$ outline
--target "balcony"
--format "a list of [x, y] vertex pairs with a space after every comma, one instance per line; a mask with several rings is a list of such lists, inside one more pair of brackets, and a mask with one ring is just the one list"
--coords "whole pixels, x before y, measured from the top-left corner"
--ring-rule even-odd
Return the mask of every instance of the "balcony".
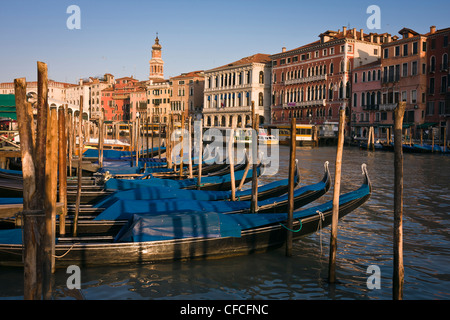
[[323, 75], [318, 75], [300, 78], [299, 79], [295, 79], [285, 80], [285, 85], [298, 84], [317, 81], [327, 80], [327, 75], [325, 74]]
[[400, 74], [391, 74], [387, 76], [383, 76], [382, 81], [383, 84], [397, 82], [400, 80]]
[[379, 106], [379, 110], [382, 111], [392, 111], [397, 107], [397, 103], [391, 103], [387, 104], [380, 104]]
[[380, 105], [378, 104], [373, 104], [371, 105], [363, 105], [362, 108], [364, 110], [372, 111], [376, 110], [380, 110]]
[[326, 101], [325, 99], [321, 99], [319, 100], [315, 100], [299, 102], [293, 102], [285, 104], [283, 104], [283, 108], [300, 107], [319, 106], [324, 106], [326, 105]]

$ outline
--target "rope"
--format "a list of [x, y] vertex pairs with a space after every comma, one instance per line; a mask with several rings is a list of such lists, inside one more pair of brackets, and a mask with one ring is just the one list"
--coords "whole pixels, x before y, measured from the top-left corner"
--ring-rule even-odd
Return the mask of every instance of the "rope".
[[298, 232], [301, 230], [303, 225], [302, 226], [302, 222], [300, 218], [298, 221], [300, 222], [300, 226], [299, 229], [295, 230], [289, 228], [284, 225], [284, 224], [281, 223], [279, 224], [287, 230], [291, 232], [297, 233]]
[[71, 251], [76, 244], [80, 244], [78, 243], [74, 243], [64, 254], [59, 256], [55, 255], [51, 255], [55, 258], [58, 259], [64, 258], [63, 257], [66, 255]]

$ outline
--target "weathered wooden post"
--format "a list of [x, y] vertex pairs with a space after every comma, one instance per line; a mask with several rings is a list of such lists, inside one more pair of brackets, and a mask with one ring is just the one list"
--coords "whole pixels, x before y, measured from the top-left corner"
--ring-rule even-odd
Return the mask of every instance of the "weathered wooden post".
[[189, 149], [188, 154], [189, 160], [188, 164], [189, 168], [189, 178], [193, 178], [193, 174], [192, 159], [192, 119], [193, 118], [189, 117], [188, 130], [188, 138], [189, 136], [188, 145]]
[[258, 116], [255, 111], [254, 101], [252, 101], [252, 128], [253, 126], [252, 135], [252, 156], [251, 158], [253, 163], [252, 174], [252, 185], [251, 208], [251, 212], [253, 213], [257, 212], [258, 208], [257, 209], [258, 203], [258, 185], [257, 171], [258, 163], [257, 159], [258, 155]]
[[77, 180], [78, 178], [77, 184], [77, 188], [76, 205], [74, 217], [73, 228], [73, 236], [76, 237], [77, 235], [77, 229], [79, 213], [80, 208], [81, 196], [82, 174], [82, 156], [83, 150], [82, 129], [82, 125], [83, 119], [82, 121], [83, 107], [83, 96], [80, 96], [79, 112], [78, 135], [78, 157]]
[[198, 141], [199, 154], [198, 155], [198, 173], [197, 186], [197, 190], [201, 190], [201, 184], [202, 170], [203, 142], [203, 120], [202, 118], [199, 122], [198, 120], [197, 134], [199, 138]]
[[290, 150], [289, 165], [288, 188], [288, 216], [287, 227], [288, 229], [286, 235], [286, 256], [292, 256], [293, 236], [292, 232], [293, 226], [294, 197], [294, 187], [295, 165], [296, 143], [296, 119], [292, 117], [291, 121], [290, 140]]
[[59, 202], [63, 203], [63, 207], [62, 211], [59, 216], [59, 232], [61, 236], [65, 236], [65, 222], [67, 211], [67, 134], [66, 121], [67, 111], [63, 107], [58, 110], [58, 127], [59, 137], [58, 141], [59, 169]]
[[241, 180], [237, 190], [240, 191], [242, 190], [243, 185], [245, 181], [250, 167], [250, 163], [249, 158], [247, 154], [246, 150], [244, 147], [244, 152], [246, 160], [247, 161], [246, 166], [244, 171], [243, 176]]
[[231, 192], [231, 200], [234, 201], [236, 200], [235, 195], [236, 186], [235, 185], [234, 161], [233, 145], [234, 131], [234, 127], [232, 127], [229, 131], [229, 136], [227, 146], [228, 156], [230, 168]]
[[17, 113], [17, 117], [19, 128], [19, 133], [21, 141], [20, 145], [22, 161], [23, 187], [23, 238], [24, 286], [24, 299], [29, 300], [40, 299], [42, 292], [41, 282], [42, 280], [42, 271], [38, 253], [39, 249], [38, 245], [41, 239], [41, 228], [44, 226], [45, 216], [42, 210], [37, 211], [36, 186], [36, 181], [33, 144], [33, 132], [31, 126], [33, 119], [33, 113], [26, 100], [26, 78], [14, 79], [15, 93], [15, 102]]
[[73, 158], [74, 140], [73, 138], [74, 134], [74, 126], [73, 111], [68, 114], [68, 138], [67, 136], [68, 142], [68, 152], [69, 172], [69, 176], [72, 177], [72, 162]]
[[[159, 136], [158, 138], [159, 143], [158, 156], [159, 160], [161, 160], [161, 149], [162, 145], [161, 136], [162, 135], [161, 130], [162, 129], [160, 119], [159, 121], [159, 128], [158, 132]], [[167, 150], [166, 153], [167, 155]]]
[[44, 299], [51, 299], [51, 275], [55, 269], [55, 263], [54, 258], [55, 248], [56, 210], [58, 161], [58, 132], [58, 125], [57, 112], [56, 108], [51, 108], [49, 112], [47, 131], [46, 166], [45, 167], [46, 170], [44, 207], [45, 215], [45, 236], [43, 244], [44, 248], [43, 273], [43, 293]]
[[332, 219], [330, 241], [329, 268], [329, 283], [335, 283], [336, 279], [336, 271], [335, 273], [336, 265], [337, 237], [337, 233], [339, 214], [339, 197], [340, 193], [341, 171], [343, 150], [344, 138], [345, 116], [345, 108], [341, 107], [339, 111], [338, 143], [337, 148], [336, 160], [335, 169], [335, 177], [333, 193], [333, 200]]
[[184, 140], [185, 122], [185, 116], [183, 113], [181, 121], [181, 143], [180, 155], [180, 159], [179, 176], [181, 177], [183, 174], [183, 166], [184, 148]]
[[103, 156], [104, 150], [104, 114], [102, 111], [98, 122], [98, 148], [98, 160], [100, 168], [104, 167], [103, 166], [104, 154]]
[[394, 109], [394, 236], [393, 252], [394, 254], [393, 279], [393, 300], [403, 300], [403, 295], [404, 272], [403, 259], [403, 228], [402, 224], [403, 206], [403, 165], [402, 134], [403, 119], [406, 105], [406, 102], [399, 102], [397, 108]]

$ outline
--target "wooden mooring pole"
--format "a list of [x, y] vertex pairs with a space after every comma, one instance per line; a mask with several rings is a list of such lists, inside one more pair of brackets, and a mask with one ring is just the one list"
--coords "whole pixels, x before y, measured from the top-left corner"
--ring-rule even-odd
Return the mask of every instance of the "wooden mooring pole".
[[288, 188], [288, 217], [286, 235], [286, 256], [292, 256], [293, 238], [292, 230], [293, 228], [293, 222], [294, 200], [294, 185], [295, 165], [296, 143], [296, 119], [292, 117], [291, 121], [290, 140], [290, 152], [289, 165]]
[[231, 188], [231, 200], [234, 201], [236, 200], [235, 194], [236, 194], [235, 176], [234, 167], [234, 154], [233, 149], [234, 143], [234, 127], [232, 127], [229, 131], [228, 144], [227, 142], [228, 156], [229, 164], [230, 168]]
[[251, 204], [251, 212], [256, 213], [258, 209], [258, 178], [257, 174], [258, 160], [258, 120], [259, 116], [256, 114], [254, 101], [252, 101], [252, 128], [253, 126], [252, 135], [252, 140], [251, 144], [252, 156], [251, 158], [253, 163], [252, 174], [252, 183]]
[[77, 180], [78, 178], [77, 184], [77, 188], [76, 205], [74, 218], [73, 225], [73, 236], [76, 237], [77, 235], [77, 231], [79, 212], [80, 208], [81, 196], [82, 174], [82, 156], [83, 150], [82, 129], [82, 125], [83, 103], [83, 96], [80, 96], [79, 112], [78, 135], [78, 157]]
[[330, 242], [329, 265], [328, 281], [331, 283], [335, 283], [336, 279], [336, 262], [337, 240], [337, 234], [339, 214], [339, 198], [340, 192], [341, 172], [344, 138], [345, 116], [345, 108], [341, 108], [339, 111], [338, 143], [337, 148], [335, 171], [335, 177], [333, 193], [332, 221], [331, 228]]
[[198, 122], [199, 124], [197, 128], [197, 131], [196, 136], [197, 134], [199, 138], [198, 141], [198, 147], [199, 151], [198, 156], [198, 173], [197, 186], [197, 190], [201, 190], [201, 182], [202, 170], [203, 142], [203, 119], [202, 119]]
[[59, 232], [61, 236], [65, 235], [67, 207], [67, 130], [66, 123], [67, 109], [62, 107], [58, 111], [58, 128], [59, 136], [58, 145], [59, 167], [58, 172], [59, 170], [59, 202], [63, 202], [63, 207], [62, 211], [59, 216]]
[[399, 102], [397, 108], [394, 109], [394, 218], [393, 251], [394, 255], [393, 278], [393, 300], [403, 300], [403, 294], [404, 272], [403, 259], [403, 228], [402, 224], [403, 208], [403, 161], [402, 138], [402, 134], [403, 120], [406, 104], [405, 102]]
[[55, 246], [56, 212], [58, 160], [58, 129], [57, 108], [50, 108], [49, 113], [47, 132], [46, 164], [45, 167], [46, 170], [44, 207], [45, 213], [45, 230], [44, 255], [43, 292], [44, 299], [51, 299], [51, 276], [55, 269]]

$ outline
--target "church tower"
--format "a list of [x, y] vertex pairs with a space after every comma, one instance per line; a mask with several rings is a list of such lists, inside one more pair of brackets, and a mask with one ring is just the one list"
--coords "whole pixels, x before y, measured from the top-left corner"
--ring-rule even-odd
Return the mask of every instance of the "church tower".
[[159, 39], [157, 34], [154, 45], [152, 47], [152, 58], [149, 62], [150, 66], [149, 80], [164, 80], [164, 62], [161, 57], [161, 50], [162, 46], [159, 43]]

